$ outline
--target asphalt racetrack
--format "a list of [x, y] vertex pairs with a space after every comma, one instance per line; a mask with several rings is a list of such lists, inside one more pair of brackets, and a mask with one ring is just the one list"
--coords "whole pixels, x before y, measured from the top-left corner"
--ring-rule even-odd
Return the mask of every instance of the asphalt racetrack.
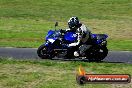
[[[37, 55], [37, 51], [36, 53], [37, 49], [35, 48], [0, 48], [0, 57], [3, 58], [8, 58], [23, 59], [40, 59]], [[132, 52], [130, 51], [109, 51], [108, 55], [107, 56], [103, 61], [103, 62], [116, 63], [131, 63], [132, 65]], [[78, 58], [74, 59], [75, 60], [79, 60], [79, 61], [82, 59], [76, 59]], [[65, 59], [68, 60], [74, 60], [72, 59]], [[59, 60], [59, 58], [56, 59]]]

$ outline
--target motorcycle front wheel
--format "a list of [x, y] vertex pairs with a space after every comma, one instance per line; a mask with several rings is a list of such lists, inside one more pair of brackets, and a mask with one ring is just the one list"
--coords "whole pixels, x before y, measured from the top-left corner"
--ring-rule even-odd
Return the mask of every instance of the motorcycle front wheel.
[[38, 56], [43, 59], [51, 59], [50, 53], [49, 55], [47, 52], [47, 48], [44, 44], [40, 46], [37, 51]]

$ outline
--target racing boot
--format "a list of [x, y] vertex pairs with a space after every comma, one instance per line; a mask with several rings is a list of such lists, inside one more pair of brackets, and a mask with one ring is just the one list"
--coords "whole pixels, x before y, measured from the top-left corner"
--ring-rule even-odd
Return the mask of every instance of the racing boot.
[[75, 57], [79, 57], [79, 52], [77, 51], [75, 51], [74, 54]]

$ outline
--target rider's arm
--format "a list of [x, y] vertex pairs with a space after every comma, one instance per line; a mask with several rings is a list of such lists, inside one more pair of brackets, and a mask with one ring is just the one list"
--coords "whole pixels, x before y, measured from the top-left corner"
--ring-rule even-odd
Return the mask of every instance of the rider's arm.
[[83, 23], [82, 26], [76, 31], [78, 31], [77, 34], [78, 35], [77, 42], [75, 42], [68, 45], [70, 46], [76, 46], [80, 44], [80, 42], [81, 42], [85, 43], [88, 39], [91, 34], [91, 32]]
[[66, 32], [71, 30], [69, 29], [64, 29], [66, 30], [60, 29], [61, 34], [62, 33], [66, 33]]

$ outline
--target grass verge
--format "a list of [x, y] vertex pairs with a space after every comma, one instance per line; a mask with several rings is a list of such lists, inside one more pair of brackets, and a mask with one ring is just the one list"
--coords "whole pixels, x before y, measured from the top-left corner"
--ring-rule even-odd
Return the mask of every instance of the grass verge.
[[0, 87], [3, 88], [68, 88], [66, 87], [73, 88], [107, 88], [131, 88], [132, 86], [131, 82], [130, 84], [87, 84], [83, 86], [78, 85], [75, 80], [77, 71], [80, 64], [83, 66], [87, 73], [91, 73], [113, 74], [128, 74], [132, 75], [132, 66], [131, 64], [115, 63], [93, 63], [74, 61], [61, 61], [43, 60], [22, 60], [6, 59], [2, 59], [1, 57], [0, 62]]
[[131, 42], [132, 36], [132, 31], [131, 33], [132, 23], [132, 0], [97, 0], [99, 1], [91, 0], [77, 0], [79, 1], [73, 0], [66, 0], [68, 1], [62, 0], [55, 0], [57, 1], [49, 0], [21, 0], [23, 1], [17, 0], [0, 0], [0, 47], [12, 46], [13, 47], [38, 47], [43, 43], [43, 39], [46, 35], [48, 30], [54, 28], [54, 25], [55, 21], [59, 21], [59, 28], [63, 28], [63, 29], [67, 27], [67, 20], [72, 16], [78, 16], [82, 23], [86, 24], [86, 26], [90, 27], [92, 32], [95, 33], [105, 33], [109, 35], [109, 42], [108, 46], [110, 50], [132, 50], [132, 40]]
[[[28, 47], [37, 48], [44, 42], [44, 38], [46, 35], [49, 29], [54, 29], [53, 24], [54, 26], [54, 22], [41, 20], [26, 19], [20, 18], [2, 18], [0, 24], [0, 33], [1, 31], [0, 40], [0, 47]], [[91, 31], [94, 33], [104, 33], [108, 34], [109, 38], [108, 39], [108, 48], [111, 50], [132, 50], [132, 47], [131, 42], [132, 44], [131, 37], [131, 31], [130, 26], [131, 28], [131, 22], [129, 23], [125, 23], [125, 21], [117, 21], [101, 20], [103, 21], [97, 20], [90, 20], [88, 21], [84, 22], [90, 26], [91, 28], [92, 26]], [[66, 22], [60, 22], [58, 28], [65, 28], [67, 27]], [[117, 27], [117, 25], [119, 25], [121, 26]], [[123, 24], [121, 25], [119, 24]]]

